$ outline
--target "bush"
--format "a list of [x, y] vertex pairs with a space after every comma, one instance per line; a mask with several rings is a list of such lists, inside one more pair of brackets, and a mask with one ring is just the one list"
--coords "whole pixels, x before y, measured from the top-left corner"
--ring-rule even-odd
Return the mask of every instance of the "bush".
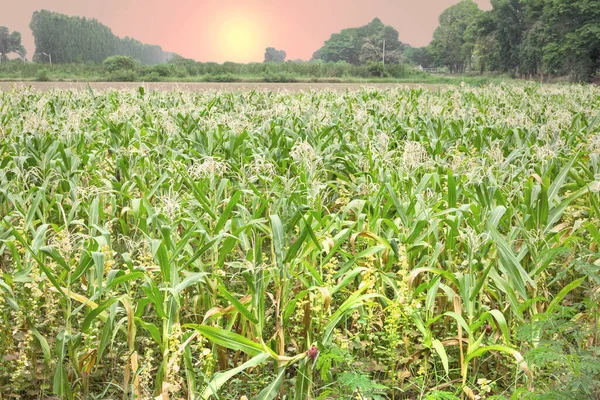
[[292, 75], [280, 73], [280, 74], [267, 73], [263, 78], [265, 82], [280, 83], [292, 83], [297, 82], [297, 79]]
[[36, 81], [42, 82], [46, 82], [50, 81], [49, 73], [48, 70], [44, 69], [40, 69], [36, 75]]
[[142, 77], [142, 80], [146, 82], [159, 82], [161, 79], [161, 75], [160, 75], [156, 72], [152, 72], [148, 74], [147, 74]]
[[110, 74], [109, 79], [110, 81], [117, 82], [132, 82], [137, 80], [137, 76], [135, 72], [136, 71], [118, 70]]
[[137, 65], [137, 61], [130, 57], [124, 56], [112, 56], [105, 59], [103, 63], [104, 66], [109, 73], [114, 73], [120, 70], [127, 71], [135, 70]]
[[380, 62], [370, 62], [367, 66], [367, 68], [371, 76], [376, 77], [382, 77], [384, 74], [384, 65]]
[[218, 75], [210, 75], [206, 77], [206, 81], [209, 82], [224, 82], [222, 83], [230, 82], [234, 82], [239, 81], [239, 78], [234, 77], [232, 74], [220, 74]]
[[155, 74], [159, 75], [161, 77], [167, 77], [173, 75], [174, 69], [172, 66], [168, 65], [156, 65], [152, 67], [152, 73]]

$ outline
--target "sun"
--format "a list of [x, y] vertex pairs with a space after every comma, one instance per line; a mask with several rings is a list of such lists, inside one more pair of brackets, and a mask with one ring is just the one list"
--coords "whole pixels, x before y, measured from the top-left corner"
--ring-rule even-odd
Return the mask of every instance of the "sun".
[[243, 15], [240, 11], [233, 14], [226, 15], [218, 23], [216, 42], [218, 46], [218, 50], [224, 60], [240, 62], [259, 61], [261, 56], [264, 51], [264, 30], [259, 18], [254, 15], [250, 14]]

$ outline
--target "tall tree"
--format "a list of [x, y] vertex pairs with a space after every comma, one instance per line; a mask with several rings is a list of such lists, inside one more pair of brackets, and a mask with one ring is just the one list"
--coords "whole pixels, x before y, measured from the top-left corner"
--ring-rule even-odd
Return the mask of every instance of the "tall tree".
[[30, 25], [35, 40], [36, 50], [33, 59], [39, 62], [47, 62], [51, 56], [54, 63], [100, 63], [107, 58], [114, 55], [129, 56], [145, 64], [155, 64], [167, 62], [171, 54], [164, 52], [159, 46], [147, 45], [128, 37], [122, 39], [113, 34], [109, 28], [96, 20], [70, 16], [43, 10], [34, 12]]
[[574, 81], [588, 80], [596, 73], [600, 72], [600, 0], [523, 0], [530, 20], [534, 21], [531, 30], [535, 29], [535, 34], [527, 34], [528, 42], [534, 42], [541, 47], [543, 70], [547, 73], [559, 75], [570, 75]]
[[285, 61], [286, 57], [286, 52], [283, 50], [278, 50], [272, 47], [269, 47], [265, 49], [264, 62], [272, 62], [281, 63]]
[[406, 44], [404, 52], [404, 56], [407, 61], [417, 66], [428, 67], [432, 67], [434, 64], [434, 59], [430, 53], [430, 49], [428, 46], [424, 47], [412, 47]]
[[477, 24], [483, 13], [472, 0], [462, 0], [461, 2], [445, 10], [439, 17], [439, 26], [434, 33], [434, 38], [431, 44], [431, 53], [437, 64], [448, 67], [451, 72], [463, 72], [471, 66], [472, 57], [475, 46], [475, 34]]
[[514, 71], [518, 73], [520, 62], [520, 48], [522, 40], [526, 30], [527, 21], [525, 15], [523, 3], [519, 0], [492, 0], [493, 9], [490, 13], [491, 21], [495, 28], [493, 34], [499, 54], [499, 63], [498, 68], [502, 71]]
[[385, 40], [385, 53], [386, 63], [396, 63], [401, 60], [401, 56], [404, 46], [399, 40], [397, 30], [390, 26], [386, 26], [380, 19], [376, 18], [368, 24], [361, 27], [343, 29], [340, 33], [335, 33], [326, 41], [322, 47], [313, 54], [313, 60], [322, 60], [328, 62], [344, 61], [353, 64], [369, 63], [375, 61], [382, 61]]
[[0, 26], [0, 57], [3, 61], [7, 59], [7, 55], [11, 53], [15, 53], [24, 59], [26, 55], [26, 51], [24, 47], [21, 43], [21, 34], [15, 31], [11, 33], [8, 27]]

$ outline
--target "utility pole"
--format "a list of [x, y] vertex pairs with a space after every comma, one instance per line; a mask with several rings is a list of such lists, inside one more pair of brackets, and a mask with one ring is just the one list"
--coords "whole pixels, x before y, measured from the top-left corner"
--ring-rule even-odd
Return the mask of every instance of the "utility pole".
[[49, 63], [51, 66], [52, 62], [51, 54], [45, 53], [43, 52], [41, 53], [49, 58]]
[[0, 53], [0, 62], [1, 64], [2, 60], [3, 53]]
[[385, 65], [385, 48], [386, 40], [384, 37], [383, 42], [383, 65]]

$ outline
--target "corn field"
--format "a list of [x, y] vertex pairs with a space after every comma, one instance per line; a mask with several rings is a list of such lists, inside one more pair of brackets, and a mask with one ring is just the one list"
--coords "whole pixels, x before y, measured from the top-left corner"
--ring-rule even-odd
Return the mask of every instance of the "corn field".
[[589, 86], [506, 85], [479, 87], [368, 89], [342, 91], [268, 92], [106, 90], [52, 91], [17, 89], [0, 94], [0, 399], [442, 399], [600, 398], [600, 89]]

